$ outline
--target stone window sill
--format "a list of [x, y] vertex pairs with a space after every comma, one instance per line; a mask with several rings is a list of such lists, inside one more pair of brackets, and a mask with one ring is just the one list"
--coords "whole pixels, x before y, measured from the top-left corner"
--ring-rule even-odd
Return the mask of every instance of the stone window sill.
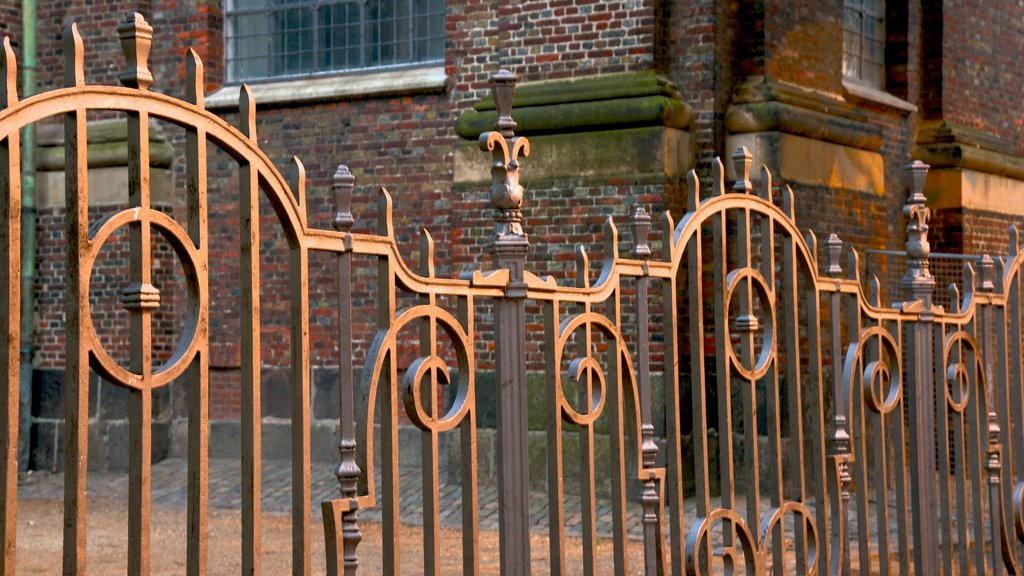
[[[442, 91], [446, 84], [447, 77], [443, 65], [419, 68], [362, 73], [355, 73], [324, 77], [303, 78], [252, 84], [248, 84], [258, 106], [269, 105], [290, 105], [353, 98]], [[226, 110], [237, 109], [240, 90], [240, 85], [228, 85], [206, 96], [205, 105], [208, 110]]]
[[918, 110], [917, 106], [911, 103], [876, 88], [865, 85], [845, 78], [843, 81], [844, 95], [849, 99], [865, 101], [889, 107], [900, 111], [904, 113], [916, 113]]

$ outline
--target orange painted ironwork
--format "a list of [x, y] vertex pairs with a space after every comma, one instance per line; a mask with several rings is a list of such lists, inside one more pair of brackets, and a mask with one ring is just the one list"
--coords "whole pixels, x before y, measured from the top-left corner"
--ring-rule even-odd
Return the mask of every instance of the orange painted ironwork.
[[[690, 172], [687, 211], [678, 222], [662, 214], [660, 241], [649, 241], [652, 216], [638, 207], [630, 219], [630, 255], [621, 255], [617, 226], [608, 218], [600, 274], [592, 282], [586, 249], [578, 247], [576, 281], [571, 287], [529, 271], [521, 173], [531, 148], [510, 117], [516, 76], [503, 70], [492, 79], [499, 120], [478, 142], [491, 157], [492, 266], [453, 279], [435, 276], [432, 238], [424, 231], [418, 271], [408, 267], [395, 241], [390, 193], [381, 189], [376, 233], [352, 233], [354, 176], [342, 165], [334, 175], [335, 214], [333, 230], [311, 228], [306, 218], [305, 171], [296, 157], [297, 183], [292, 187], [257, 145], [255, 100], [247, 86], [240, 89], [238, 127], [204, 110], [202, 61], [189, 50], [185, 99], [153, 93], [147, 61], [154, 30], [136, 13], [117, 29], [128, 61], [119, 87], [85, 84], [82, 42], [74, 25], [65, 34], [65, 87], [18, 101], [14, 53], [6, 38], [0, 63], [0, 184], [0, 253], [8, 269], [0, 287], [8, 346], [0, 350], [2, 458], [0, 575], [16, 571], [20, 236], [19, 129], [46, 118], [63, 118], [65, 133], [67, 244], [64, 574], [85, 574], [89, 374], [130, 390], [129, 573], [149, 574], [152, 391], [182, 377], [188, 386], [188, 575], [205, 574], [208, 554], [209, 242], [207, 147], [212, 143], [237, 161], [239, 193], [242, 431], [242, 563], [245, 574], [261, 574], [260, 193], [267, 197], [288, 238], [291, 286], [293, 574], [311, 573], [309, 267], [311, 251], [332, 252], [337, 264], [339, 372], [339, 498], [322, 503], [329, 574], [357, 573], [361, 510], [381, 506], [385, 574], [398, 573], [399, 560], [398, 418], [403, 411], [422, 434], [424, 574], [440, 574], [440, 435], [459, 430], [463, 573], [480, 574], [476, 317], [490, 310], [495, 326], [500, 571], [509, 576], [531, 572], [526, 369], [526, 302], [539, 302], [544, 320], [548, 542], [551, 574], [566, 573], [566, 433], [577, 432], [584, 574], [596, 573], [598, 475], [609, 476], [614, 572], [651, 574], [911, 574], [1019, 573], [1024, 556], [1024, 388], [1021, 343], [1021, 278], [1024, 250], [1016, 229], [1010, 229], [1010, 253], [965, 264], [963, 288], [952, 287], [950, 310], [934, 304], [923, 163], [910, 164], [904, 299], [884, 306], [876, 279], [862, 285], [856, 251], [848, 250], [845, 274], [842, 243], [834, 234], [822, 243], [796, 226], [792, 190], [775, 185], [766, 167], [751, 181], [752, 158], [744, 148], [732, 155], [737, 181], [727, 190], [722, 162], [714, 162], [709, 195]], [[129, 138], [129, 207], [94, 223], [88, 214], [87, 113], [96, 109], [126, 112]], [[117, 363], [100, 344], [89, 303], [90, 272], [110, 235], [127, 226], [131, 250], [130, 281], [121, 298], [131, 317], [131, 359], [127, 366]], [[183, 265], [187, 289], [184, 340], [165, 364], [152, 365], [152, 314], [161, 304], [150, 254], [154, 231], [169, 242]], [[187, 219], [184, 226], [150, 205], [149, 119], [184, 127]], [[353, 329], [353, 254], [376, 259], [375, 332], [358, 335]], [[640, 509], [643, 566], [629, 566], [626, 545], [630, 503]], [[418, 326], [419, 356], [399, 378], [399, 336], [405, 326]], [[454, 388], [452, 407], [443, 410], [435, 390], [444, 383]], [[597, 470], [600, 442], [609, 442], [610, 468]], [[651, 344], [661, 341], [665, 366], [652, 369]], [[400, 293], [416, 295], [418, 304], [399, 309]], [[358, 338], [373, 342], [363, 355], [352, 350]], [[374, 444], [374, 415], [379, 408], [380, 446]], [[684, 434], [682, 416], [692, 417], [692, 434]], [[379, 458], [381, 484], [372, 481]], [[440, 351], [441, 334], [453, 350]]]

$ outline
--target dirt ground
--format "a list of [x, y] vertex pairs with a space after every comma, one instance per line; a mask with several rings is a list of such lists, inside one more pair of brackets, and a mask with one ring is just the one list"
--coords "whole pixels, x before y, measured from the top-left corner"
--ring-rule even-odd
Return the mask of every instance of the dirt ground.
[[[36, 575], [59, 574], [61, 565], [62, 503], [58, 501], [25, 499], [19, 502], [18, 525], [17, 574]], [[90, 574], [119, 575], [127, 572], [127, 505], [125, 501], [89, 499], [87, 536], [88, 570]], [[151, 568], [153, 575], [183, 575], [185, 568], [185, 509], [153, 507]], [[209, 521], [209, 574], [240, 574], [240, 513], [233, 510], [211, 509]], [[281, 515], [265, 515], [263, 521], [263, 566], [265, 575], [290, 574], [291, 558], [290, 517]], [[358, 549], [361, 574], [377, 574], [381, 572], [381, 536], [379, 523], [362, 522], [363, 539]], [[422, 530], [413, 526], [403, 526], [400, 533], [402, 574], [422, 574]], [[442, 574], [460, 574], [462, 559], [461, 533], [454, 530], [442, 530]], [[480, 532], [481, 574], [498, 574], [498, 536], [496, 532]], [[534, 534], [531, 538], [533, 574], [549, 574], [548, 540], [543, 535]], [[324, 548], [322, 523], [313, 522], [313, 574], [324, 574]], [[613, 574], [613, 547], [609, 539], [601, 539], [597, 545], [598, 573]], [[582, 574], [582, 547], [580, 539], [569, 537], [567, 563], [568, 574]], [[642, 544], [631, 540], [627, 546], [630, 575], [642, 572]]]

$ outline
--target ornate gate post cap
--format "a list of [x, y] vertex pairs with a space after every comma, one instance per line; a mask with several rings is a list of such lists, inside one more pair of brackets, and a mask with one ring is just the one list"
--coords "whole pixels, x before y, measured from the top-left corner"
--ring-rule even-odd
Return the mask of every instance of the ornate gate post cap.
[[335, 193], [336, 213], [333, 222], [333, 226], [336, 230], [348, 232], [354, 224], [354, 218], [351, 212], [351, 204], [352, 194], [356, 181], [354, 176], [345, 164], [339, 164], [333, 176], [332, 188]]
[[529, 156], [529, 142], [527, 138], [515, 135], [514, 130], [516, 123], [511, 117], [512, 101], [518, 76], [503, 68], [489, 80], [498, 111], [498, 118], [494, 125], [495, 130], [481, 134], [479, 143], [482, 150], [491, 152], [493, 159], [491, 166], [492, 182], [489, 195], [495, 224], [494, 243], [508, 246], [528, 244], [523, 230], [521, 208], [523, 197], [523, 188], [519, 183], [519, 157]]
[[501, 69], [489, 79], [498, 115], [493, 128], [507, 138], [512, 138], [517, 124], [511, 117], [512, 105], [514, 97], [516, 84], [519, 78], [516, 74], [506, 69]]
[[126, 60], [127, 68], [126, 72], [119, 76], [119, 80], [124, 86], [146, 90], [153, 83], [153, 77], [148, 67], [148, 61], [150, 54], [153, 35], [153, 29], [139, 12], [134, 12], [121, 24], [117, 28]]

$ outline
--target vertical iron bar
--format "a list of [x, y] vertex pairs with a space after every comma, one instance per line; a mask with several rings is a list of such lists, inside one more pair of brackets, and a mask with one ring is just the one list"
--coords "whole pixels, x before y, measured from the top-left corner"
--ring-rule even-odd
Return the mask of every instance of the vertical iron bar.
[[[1000, 449], [997, 460], [990, 459], [990, 463], [999, 465], [998, 475], [995, 480], [1002, 490], [1001, 498], [997, 499], [1001, 507], [994, 507], [990, 510], [993, 520], [1013, 517], [1013, 491], [1015, 463], [1012, 457], [1018, 439], [1011, 426], [1014, 401], [1014, 393], [1011, 380], [1008, 334], [1016, 328], [1016, 323], [1009, 320], [1008, 315], [1017, 282], [1016, 278], [1009, 286], [1001, 283], [1001, 291], [1007, 298], [1006, 303], [994, 307], [995, 348], [996, 352], [995, 362], [996, 366], [995, 378], [991, 382], [994, 400], [991, 408], [996, 421], [988, 423], [991, 431], [993, 427], [998, 427], [998, 440], [990, 440], [990, 444], [998, 442]], [[1011, 540], [1005, 553], [1012, 556], [1015, 551], [1015, 543]], [[993, 532], [995, 538], [1001, 538], [1001, 534]], [[1019, 364], [1019, 358], [1012, 361]]]
[[[189, 235], [199, 252], [204, 267], [199, 271], [196, 302], [197, 308], [187, 312], [199, 317], [196, 337], [199, 341], [200, 351], [185, 375], [188, 391], [188, 515], [187, 572], [189, 576], [201, 576], [207, 571], [208, 496], [209, 393], [208, 274], [208, 233], [206, 142], [206, 131], [199, 127], [188, 127], [186, 131], [186, 180]], [[204, 108], [203, 65], [195, 51], [190, 49], [187, 56], [187, 100], [200, 109]]]
[[[1003, 430], [1004, 434], [1014, 439], [1017, 449], [1009, 449], [1003, 461], [1008, 468], [1004, 483], [1004, 494], [1008, 494], [1005, 504], [1009, 512], [1013, 510], [1013, 493], [1016, 480], [1024, 470], [1024, 348], [1021, 333], [1024, 310], [1022, 306], [1021, 290], [1024, 284], [1018, 271], [1007, 291], [1006, 325], [1004, 330], [1007, 362], [1006, 381], [1009, 402], [1002, 409], [1008, 424]], [[1022, 548], [1012, 539], [1015, 545], [1009, 552], [1017, 557]], [[1010, 513], [1006, 518], [1013, 518], [1014, 514]], [[1011, 258], [1017, 255], [1011, 253]]]
[[[460, 425], [460, 435], [462, 471], [461, 486], [462, 508], [462, 533], [463, 575], [474, 576], [480, 573], [479, 560], [479, 529], [478, 502], [476, 402], [475, 393], [475, 374], [469, 373], [471, 395], [466, 401], [471, 403], [471, 409]], [[457, 313], [459, 321], [465, 327], [471, 347], [475, 339], [473, 295], [469, 294], [459, 301]]]
[[[361, 472], [356, 460], [354, 373], [353, 369], [352, 292], [351, 249], [337, 253], [338, 331], [339, 393], [339, 449], [340, 463], [335, 473], [340, 486], [341, 496], [349, 500], [352, 505], [341, 516], [343, 567], [345, 576], [355, 576], [358, 565], [356, 549], [361, 539], [361, 532], [358, 525], [358, 509], [356, 502], [358, 480]], [[351, 212], [351, 201], [355, 179], [346, 165], [338, 165], [333, 177], [333, 188], [335, 195], [335, 216], [333, 223], [334, 229], [348, 234], [355, 222]]]
[[[623, 377], [623, 367], [620, 358], [622, 351], [617, 344], [609, 344], [606, 356], [607, 373], [614, 377], [614, 393], [610, 394], [606, 405], [609, 409], [610, 446], [612, 455], [611, 492], [613, 558], [616, 574], [628, 574], [628, 569], [625, 545], [627, 537], [626, 522], [626, 468], [624, 435], [625, 431], [625, 408]], [[606, 303], [606, 317], [616, 326], [621, 326], [621, 287], [616, 285]], [[605, 237], [605, 252], [617, 260], [617, 235], [610, 219], [606, 222]]]
[[646, 260], [652, 253], [647, 241], [651, 219], [643, 207], [637, 207], [632, 219], [634, 257], [644, 260], [644, 274], [637, 278], [636, 291], [637, 308], [636, 312], [637, 380], [640, 421], [642, 469], [648, 476], [639, 478], [642, 483], [640, 501], [643, 507], [642, 516], [644, 535], [644, 568], [646, 576], [656, 576], [664, 573], [662, 522], [663, 503], [660, 482], [654, 471], [658, 449], [654, 439], [654, 428], [651, 416], [652, 409], [651, 404], [649, 304], [650, 272]]
[[[548, 425], [547, 436], [548, 507], [549, 513], [549, 553], [551, 576], [565, 576], [566, 566], [564, 546], [565, 536], [564, 484], [563, 480], [562, 441], [562, 406], [559, 400], [560, 392], [555, 386], [556, 377], [560, 367], [556, 362], [556, 351], [559, 341], [559, 302], [556, 297], [544, 303], [545, 348], [545, 360], [547, 389], [546, 416]], [[577, 247], [577, 286], [582, 278], [586, 276], [586, 255], [582, 247]]]
[[[380, 396], [380, 420], [382, 460], [381, 464], [382, 498], [383, 572], [386, 576], [398, 574], [400, 570], [399, 524], [400, 520], [399, 493], [399, 463], [398, 408], [401, 402], [398, 398], [397, 361], [396, 357], [397, 347], [393, 344], [387, 352], [386, 370], [378, 387]], [[393, 323], [396, 311], [395, 273], [389, 255], [378, 257], [377, 296], [378, 330], [389, 330]], [[385, 194], [381, 194], [378, 206], [378, 229], [387, 231], [388, 236], [393, 238], [391, 222], [390, 198]], [[373, 457], [368, 453], [367, 458]]]
[[[666, 407], [667, 491], [671, 506], [668, 524], [671, 538], [671, 575], [682, 575], [686, 563], [684, 543], [685, 517], [683, 474], [684, 467], [681, 414], [683, 401], [680, 390], [677, 293], [677, 276], [673, 275], [662, 282], [664, 359], [663, 380]], [[691, 312], [689, 316], [689, 332], [691, 375], [691, 394], [694, 418], [692, 435], [694, 450], [693, 462], [695, 481], [695, 496], [698, 516], [706, 516], [709, 508], [707, 430], [704, 373], [704, 340], [701, 250], [701, 230], [698, 226], [686, 247], [687, 273], [687, 304]], [[673, 246], [674, 224], [667, 211], [662, 220], [662, 260], [670, 263], [674, 261]], [[692, 169], [688, 175], [690, 201], [687, 212], [695, 212], [699, 203], [699, 181]]]
[[914, 558], [917, 571], [922, 574], [936, 574], [939, 551], [935, 521], [936, 516], [935, 449], [936, 413], [935, 390], [935, 355], [937, 348], [934, 340], [933, 323], [935, 313], [932, 303], [932, 294], [935, 282], [928, 270], [928, 255], [930, 251], [927, 236], [927, 224], [930, 214], [925, 205], [926, 199], [922, 192], [928, 166], [916, 160], [908, 168], [912, 182], [911, 194], [903, 212], [909, 218], [907, 247], [908, 271], [903, 280], [906, 301], [903, 307], [906, 312], [919, 311], [915, 319], [907, 323], [907, 349], [911, 439], [910, 450], [913, 489], [912, 500], [914, 532]]
[[[0, 218], [7, 223], [0, 232], [0, 268], [7, 271], [0, 281], [0, 307], [5, 311], [3, 331], [7, 336], [7, 345], [0, 352], [0, 373], [3, 379], [3, 389], [0, 393], [0, 460], [0, 473], [4, 484], [0, 494], [0, 576], [14, 576], [16, 567], [16, 548], [18, 472], [18, 453], [21, 392], [20, 387], [21, 297], [21, 193], [21, 140], [19, 131], [11, 131], [7, 138], [0, 142]], [[18, 101], [16, 61], [9, 36], [3, 40], [3, 54], [0, 60], [0, 109], [6, 109]]]
[[[987, 486], [986, 475], [983, 470], [988, 453], [988, 432], [987, 419], [988, 405], [983, 386], [984, 373], [980, 373], [978, 355], [980, 351], [969, 347], [966, 352], [968, 372], [970, 401], [964, 415], [968, 420], [967, 426], [968, 458], [964, 463], [963, 469], [965, 475], [970, 471], [972, 515], [974, 534], [973, 565], [982, 568], [981, 572], [985, 573], [985, 534], [984, 497]], [[984, 324], [979, 321], [975, 335], [975, 343], [983, 342], [977, 335]], [[976, 314], [984, 314], [982, 307], [976, 307]]]
[[[582, 546], [583, 550], [582, 565], [584, 576], [593, 576], [595, 572], [596, 532], [596, 519], [594, 441], [593, 423], [578, 426], [579, 444], [579, 455]], [[593, 374], [587, 369], [583, 381], [577, 383], [577, 393], [580, 408], [585, 414], [593, 408]], [[577, 358], [590, 358], [593, 345], [593, 335], [590, 324], [586, 323], [583, 327], [583, 334], [576, 337]], [[580, 288], [589, 288], [589, 270], [588, 261], [582, 246], [577, 246], [577, 263], [576, 286]], [[582, 313], [587, 315], [591, 310], [590, 302], [584, 301]], [[561, 442], [560, 435], [555, 441]]]
[[131, 371], [142, 376], [140, 389], [131, 389], [129, 417], [129, 573], [144, 575], [149, 573], [151, 460], [152, 397], [151, 383], [152, 367], [152, 350], [151, 311], [159, 304], [147, 300], [158, 295], [151, 283], [151, 261], [152, 240], [148, 214], [150, 207], [149, 145], [148, 114], [144, 112], [128, 112], [129, 206], [139, 209], [140, 220], [129, 225], [130, 267], [130, 285], [122, 294], [122, 299], [130, 314]]
[[[749, 526], [760, 526], [759, 494], [760, 486], [757, 422], [756, 379], [747, 377], [741, 389], [744, 441], [743, 462], [746, 478], [745, 484], [746, 518]], [[737, 330], [740, 334], [740, 361], [747, 370], [754, 372], [756, 363], [754, 335], [758, 322], [753, 313], [753, 291], [749, 278], [738, 285], [737, 292], [739, 307], [737, 321]], [[737, 214], [737, 266], [741, 269], [753, 266], [751, 255], [751, 214], [749, 210], [739, 210]], [[748, 154], [744, 148], [742, 152]]]
[[[88, 452], [89, 344], [82, 334], [82, 324], [89, 313], [87, 283], [81, 267], [88, 250], [88, 192], [87, 121], [85, 108], [78, 108], [64, 116], [65, 148], [65, 190], [67, 265], [67, 287], [65, 311], [65, 447], [63, 573], [68, 576], [86, 573], [86, 489]], [[83, 66], [83, 44], [76, 25], [72, 24], [64, 33], [65, 88], [85, 86]]]
[[528, 154], [528, 143], [514, 134], [515, 123], [511, 116], [512, 102], [517, 76], [506, 70], [501, 70], [490, 79], [498, 113], [495, 131], [481, 135], [481, 146], [493, 154], [491, 197], [495, 226], [489, 249], [498, 270], [508, 270], [508, 283], [504, 295], [495, 304], [495, 331], [497, 396], [498, 482], [500, 570], [503, 576], [526, 575], [530, 568], [526, 369], [525, 338], [526, 334], [525, 311], [526, 285], [524, 279], [525, 258], [529, 243], [522, 226], [521, 206], [524, 192], [519, 183], [519, 156]]
[[[778, 300], [779, 306], [778, 314], [782, 319], [782, 341], [786, 356], [784, 369], [789, 417], [789, 467], [793, 469], [789, 477], [789, 489], [786, 499], [806, 502], [806, 486], [804, 452], [804, 410], [802, 398], [801, 361], [799, 318], [798, 275], [795, 236], [782, 240], [781, 296]], [[794, 527], [795, 533], [796, 570], [804, 574], [808, 570], [806, 522]], [[818, 499], [816, 509], [824, 509], [824, 499]], [[826, 523], [818, 521], [819, 533], [823, 533]], [[824, 551], [828, 547], [817, 545], [818, 550]], [[785, 196], [787, 204], [791, 198]], [[821, 567], [828, 566], [826, 561]], [[792, 194], [787, 190], [783, 194]]]
[[[713, 254], [712, 258], [714, 291], [714, 305], [715, 323], [714, 330], [717, 384], [718, 428], [718, 457], [720, 472], [721, 508], [732, 510], [735, 503], [735, 483], [733, 461], [733, 445], [731, 383], [730, 367], [726, 357], [729, 344], [726, 340], [728, 317], [724, 295], [724, 287], [728, 270], [727, 251], [727, 221], [725, 211], [712, 221], [712, 238]], [[716, 158], [712, 164], [714, 196], [724, 195], [724, 168], [720, 160]], [[730, 520], [724, 520], [722, 532], [723, 546], [728, 548], [733, 546], [734, 527]], [[727, 565], [726, 571], [734, 569]]]
[[291, 350], [291, 398], [292, 546], [292, 572], [294, 576], [310, 574], [312, 569], [311, 560], [310, 441], [310, 371], [309, 342], [310, 338], [308, 282], [309, 278], [309, 263], [308, 252], [297, 238], [290, 240], [294, 243], [290, 248]]
[[[829, 537], [831, 548], [830, 573], [845, 576], [851, 573], [851, 556], [848, 532], [848, 521], [850, 497], [849, 487], [852, 482], [849, 472], [850, 462], [852, 458], [849, 425], [850, 391], [844, 383], [839, 360], [841, 356], [841, 324], [838, 285], [827, 291], [828, 299], [832, 364], [831, 385], [833, 399], [831, 421], [826, 452], [829, 469], [825, 472], [830, 509]], [[811, 334], [810, 361], [819, 385], [817, 402], [823, 415], [823, 403], [824, 384], [821, 321], [821, 300], [818, 290], [813, 290], [808, 294], [809, 302], [808, 328]], [[834, 233], [827, 239], [828, 257], [827, 275], [837, 277], [842, 271], [838, 263], [842, 243]], [[812, 233], [811, 242], [817, 242]], [[816, 257], [816, 247], [811, 253]]]
[[[826, 442], [828, 430], [825, 424], [824, 384], [822, 358], [821, 315], [821, 304], [819, 292], [813, 283], [806, 293], [806, 308], [808, 364], [807, 385], [809, 403], [808, 410], [812, 416], [810, 439], [812, 450], [811, 468], [815, 474], [812, 486], [815, 508], [815, 520], [821, 542], [817, 547], [819, 554], [819, 565], [823, 571], [833, 576], [840, 574], [840, 562], [849, 556], [842, 547], [846, 538], [845, 523], [840, 523], [842, 505], [841, 492], [838, 488], [843, 455], [831, 452], [833, 446]], [[784, 190], [784, 203], [787, 214], [793, 218], [793, 193], [787, 186]], [[817, 277], [816, 245], [811, 244], [810, 264], [813, 278]], [[839, 395], [833, 393], [833, 412], [837, 407]], [[796, 250], [796, 238], [786, 244], [791, 245], [795, 256]], [[792, 298], [794, 304], [799, 300], [796, 294]], [[812, 233], [808, 239], [817, 242]], [[838, 511], [830, 518], [833, 509]], [[797, 282], [793, 290], [800, 288]]]
[[495, 244], [495, 253], [498, 267], [509, 269], [512, 274], [506, 295], [496, 303], [495, 324], [497, 360], [498, 408], [497, 430], [498, 440], [498, 459], [500, 558], [502, 576], [524, 575], [529, 573], [530, 561], [527, 432], [525, 333], [525, 286], [522, 277], [526, 245], [525, 235], [521, 244]]
[[946, 551], [941, 564], [942, 575], [951, 576], [953, 569], [952, 555], [954, 550], [954, 533], [950, 483], [952, 471], [950, 438], [951, 438], [949, 427], [950, 420], [945, 399], [944, 397], [936, 408], [940, 416], [936, 420], [936, 435], [938, 467], [939, 497], [939, 515], [936, 520], [939, 528], [939, 545]]
[[[150, 175], [149, 116], [147, 112], [129, 111], [127, 124], [129, 207], [137, 209], [138, 219], [129, 225], [130, 269], [130, 284], [122, 293], [122, 304], [130, 312], [131, 371], [140, 376], [139, 387], [131, 389], [129, 416], [129, 533], [128, 567], [131, 574], [148, 575], [150, 568], [151, 517], [150, 512], [152, 445], [152, 313], [159, 305], [159, 291], [151, 284], [152, 266], [152, 232], [150, 222]], [[128, 70], [118, 78], [127, 87], [145, 91], [153, 80], [147, 63], [154, 30], [137, 11], [117, 27]]]
[[[243, 160], [239, 165], [239, 175], [241, 314], [240, 324], [241, 332], [241, 370], [242, 532], [242, 570], [244, 574], [256, 576], [262, 572], [261, 567], [261, 501], [261, 369], [260, 272], [259, 253], [260, 231], [259, 202], [259, 177], [256, 166]], [[244, 135], [253, 142], [257, 142], [255, 120], [256, 104], [248, 85], [242, 85], [239, 107], [240, 127]]]
[[[440, 569], [441, 546], [440, 541], [440, 506], [438, 488], [439, 462], [438, 455], [438, 433], [435, 429], [421, 430], [421, 482], [423, 509], [423, 531], [424, 575], [438, 576]], [[420, 324], [420, 357], [431, 358], [437, 356], [437, 332], [436, 317], [432, 314], [427, 318], [423, 318]], [[430, 278], [434, 276], [433, 249], [433, 242], [426, 230], [423, 229], [420, 246], [420, 275]], [[429, 383], [428, 387], [430, 416], [440, 420], [438, 401], [438, 384], [440, 376], [435, 368], [431, 368], [427, 376]], [[431, 291], [425, 298], [427, 305], [433, 308], [437, 303], [435, 294]]]
[[[907, 481], [908, 467], [906, 440], [906, 414], [902, 399], [894, 417], [896, 422], [893, 431], [894, 454], [897, 497], [896, 507], [897, 523], [897, 533], [900, 553], [899, 557], [900, 569], [900, 574], [906, 576], [910, 575], [910, 554], [905, 552], [910, 549], [910, 524], [907, 488], [912, 485]], [[901, 332], [897, 325], [896, 334]], [[906, 399], [906, 394], [902, 394], [902, 398]], [[902, 386], [906, 386], [905, 378]]]

